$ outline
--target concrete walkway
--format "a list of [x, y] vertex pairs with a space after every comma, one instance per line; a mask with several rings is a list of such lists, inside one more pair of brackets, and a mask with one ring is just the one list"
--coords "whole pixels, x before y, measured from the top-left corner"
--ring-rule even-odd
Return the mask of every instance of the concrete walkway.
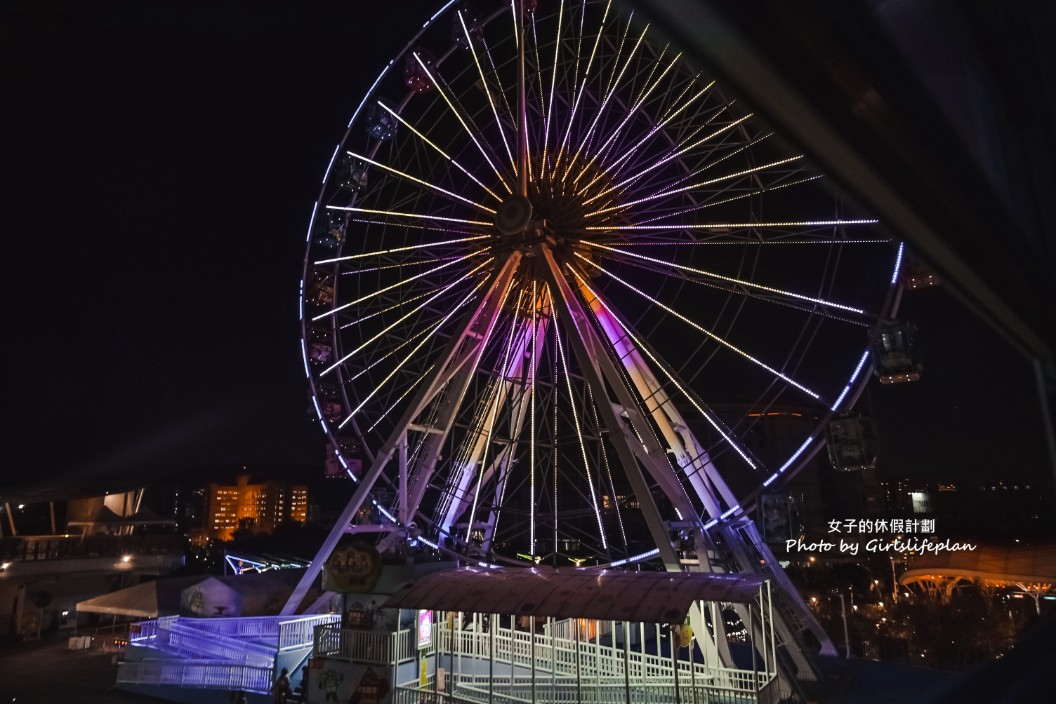
[[71, 651], [67, 649], [67, 637], [63, 635], [38, 641], [25, 641], [0, 645], [0, 704], [156, 704], [159, 700], [113, 690], [116, 667], [112, 662], [113, 654], [103, 652], [101, 644], [105, 637], [96, 638], [90, 650]]

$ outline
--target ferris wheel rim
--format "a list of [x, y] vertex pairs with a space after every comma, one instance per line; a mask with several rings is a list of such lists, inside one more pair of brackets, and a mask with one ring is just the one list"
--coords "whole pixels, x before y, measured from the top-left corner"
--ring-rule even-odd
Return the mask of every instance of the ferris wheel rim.
[[[320, 407], [321, 394], [311, 370], [308, 348], [307, 319], [304, 312], [305, 289], [310, 269], [313, 265], [312, 246], [312, 237], [315, 230], [317, 217], [325, 213], [322, 209], [337, 157], [352, 133], [353, 129], [368, 103], [374, 97], [379, 85], [394, 66], [407, 56], [409, 52], [413, 55], [415, 46], [438, 19], [448, 13], [457, 3], [453, 0], [444, 5], [437, 13], [432, 16], [398, 55], [381, 72], [353, 115], [347, 131], [336, 149], [327, 168], [322, 188], [310, 221], [308, 240], [308, 252], [305, 258], [304, 279], [302, 283], [301, 312], [302, 328], [306, 329], [302, 337], [302, 354], [316, 412], [330, 439], [335, 445], [339, 445], [337, 435], [332, 429]], [[795, 465], [796, 461], [818, 433], [816, 432], [794, 453], [782, 467], [769, 478], [769, 482], [760, 485], [756, 493], [777, 480], [779, 476], [790, 477], [803, 464]], [[843, 393], [829, 411], [830, 415], [837, 410], [846, 398], [852, 398], [854, 394], [847, 390], [865, 380], [860, 371], [865, 362], [864, 354], [856, 369], [851, 375]], [[438, 68], [441, 64], [456, 48], [454, 44], [435, 63]], [[351, 405], [346, 386], [342, 386], [341, 390], [346, 404]], [[347, 466], [346, 459], [341, 455], [339, 447], [337, 455], [343, 465]], [[489, 17], [493, 18], [502, 14], [505, 10], [498, 10]], [[408, 93], [402, 104], [406, 104], [413, 94]], [[746, 300], [729, 298], [726, 300], [738, 300], [743, 307]], [[682, 281], [679, 286], [687, 286], [686, 282]], [[473, 228], [475, 223], [469, 223], [468, 227]], [[367, 445], [368, 456], [372, 449]], [[368, 159], [372, 158], [365, 155], [358, 155]], [[425, 66], [420, 58], [418, 62]], [[866, 356], [869, 349], [866, 344]], [[474, 232], [471, 228], [468, 232]], [[442, 218], [446, 216], [436, 216]]]

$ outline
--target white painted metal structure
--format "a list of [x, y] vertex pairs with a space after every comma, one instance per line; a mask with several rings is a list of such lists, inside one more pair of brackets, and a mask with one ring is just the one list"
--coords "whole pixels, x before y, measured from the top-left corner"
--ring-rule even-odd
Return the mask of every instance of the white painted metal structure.
[[[816, 676], [796, 638], [806, 628], [833, 654], [832, 644], [788, 581], [744, 510], [759, 492], [790, 475], [821, 446], [822, 423], [853, 400], [869, 366], [865, 330], [889, 310], [901, 251], [817, 188], [819, 177], [800, 155], [784, 153], [748, 113], [605, 0], [562, 0], [526, 14], [515, 0], [482, 17], [453, 2], [444, 6], [379, 77], [354, 117], [327, 174], [312, 225], [302, 296], [305, 362], [320, 419], [357, 488], [284, 611], [293, 614], [333, 549], [347, 533], [380, 532], [382, 550], [426, 546], [478, 563], [616, 566], [655, 560], [667, 571], [762, 573], [777, 586], [776, 639], [794, 678]], [[703, 400], [720, 393], [743, 395], [756, 416], [786, 399], [816, 405], [820, 424], [773, 469], [748, 448], [752, 412], [730, 425]], [[724, 638], [715, 638], [707, 656], [733, 665]], [[343, 447], [360, 447], [364, 468], [355, 470]], [[729, 478], [755, 489], [738, 497]], [[693, 627], [704, 633], [705, 617], [694, 609]], [[379, 98], [410, 89], [398, 103]], [[404, 67], [403, 86], [389, 69]]]
[[[741, 668], [696, 655], [694, 646], [681, 647], [669, 624], [593, 619], [534, 619], [500, 614], [438, 611], [430, 645], [419, 650], [414, 627], [391, 632], [342, 629], [337, 623], [319, 628], [313, 657], [324, 659], [323, 669], [337, 660], [384, 667], [392, 680], [393, 702], [416, 704], [424, 698], [452, 703], [537, 702], [733, 703], [778, 702], [783, 698], [779, 678], [769, 585], [763, 583], [744, 606], [752, 621], [745, 629], [757, 632], [757, 638], [743, 637], [752, 653]], [[716, 652], [715, 637], [726, 638], [721, 629], [693, 633], [701, 653]], [[697, 607], [712, 623], [722, 621], [720, 604], [702, 601]]]

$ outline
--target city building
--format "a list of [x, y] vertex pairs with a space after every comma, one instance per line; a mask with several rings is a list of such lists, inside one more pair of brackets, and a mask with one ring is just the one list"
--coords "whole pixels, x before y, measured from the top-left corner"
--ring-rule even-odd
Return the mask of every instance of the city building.
[[210, 483], [207, 489], [207, 506], [203, 536], [209, 539], [232, 540], [237, 530], [244, 530], [256, 534], [267, 534], [284, 525], [307, 523], [308, 513], [308, 489], [306, 485], [293, 485], [287, 482], [270, 480], [259, 483], [250, 483], [249, 473], [244, 469], [236, 477], [235, 485]]

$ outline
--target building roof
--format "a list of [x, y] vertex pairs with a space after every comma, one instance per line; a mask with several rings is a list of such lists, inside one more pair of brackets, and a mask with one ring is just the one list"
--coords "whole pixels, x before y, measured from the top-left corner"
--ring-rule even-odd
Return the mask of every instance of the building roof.
[[681, 622], [695, 600], [747, 603], [755, 598], [765, 579], [754, 575], [648, 572], [538, 568], [526, 569], [487, 569], [471, 567], [433, 572], [406, 584], [384, 603], [384, 607], [559, 617], [622, 620], [652, 623]]
[[928, 576], [955, 577], [995, 582], [1024, 583], [1056, 583], [1056, 544], [1041, 545], [989, 546], [982, 545], [973, 550], [964, 550], [922, 555], [914, 560], [910, 569], [900, 576], [900, 580], [904, 585]]

